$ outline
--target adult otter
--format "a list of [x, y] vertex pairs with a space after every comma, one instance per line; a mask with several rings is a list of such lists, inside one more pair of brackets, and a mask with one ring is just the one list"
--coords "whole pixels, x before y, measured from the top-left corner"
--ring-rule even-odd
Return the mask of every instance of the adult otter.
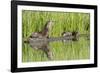
[[45, 38], [43, 37], [48, 38], [49, 36], [49, 31], [51, 30], [53, 23], [53, 21], [49, 21], [51, 20], [47, 21], [43, 29], [39, 32], [34, 32], [36, 33], [33, 32], [30, 36], [30, 38], [43, 38], [41, 37]]
[[30, 35], [28, 39], [23, 42], [28, 43], [29, 43], [31, 47], [37, 50], [38, 49], [44, 51], [48, 58], [49, 59], [51, 60], [52, 58], [52, 53], [48, 45], [50, 43], [46, 41], [37, 43], [33, 43], [32, 39], [33, 40], [34, 37], [36, 41], [38, 39], [40, 39], [38, 38], [45, 39], [49, 38], [49, 31], [51, 30], [53, 23], [53, 21], [47, 21], [43, 29], [39, 32], [34, 32]]

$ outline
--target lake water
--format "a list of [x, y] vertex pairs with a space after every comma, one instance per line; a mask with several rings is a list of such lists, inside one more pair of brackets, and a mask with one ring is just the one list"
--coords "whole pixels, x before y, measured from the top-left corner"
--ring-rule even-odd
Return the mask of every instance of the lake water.
[[[48, 46], [52, 53], [53, 57], [53, 61], [57, 60], [55, 61], [64, 60], [76, 60], [89, 59], [90, 57], [90, 40], [87, 40], [87, 38], [81, 37], [78, 41], [74, 41], [70, 40], [68, 41], [69, 40], [65, 41], [60, 40], [62, 41], [56, 41], [50, 42], [49, 41]], [[39, 50], [37, 50], [31, 47], [30, 44], [27, 44], [23, 43], [22, 56], [22, 61], [25, 62], [30, 62], [45, 61], [49, 61], [49, 60], [44, 52], [45, 51]]]

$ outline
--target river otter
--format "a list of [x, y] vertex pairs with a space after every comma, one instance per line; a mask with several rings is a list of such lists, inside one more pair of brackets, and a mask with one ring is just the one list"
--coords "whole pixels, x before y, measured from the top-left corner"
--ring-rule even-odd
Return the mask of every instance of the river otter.
[[[78, 39], [78, 32], [77, 31], [75, 32], [76, 31], [70, 32], [66, 32], [64, 31], [61, 35], [64, 37], [68, 37], [72, 36], [75, 37], [71, 39], [74, 41], [77, 41]], [[65, 39], [64, 41], [66, 41]]]
[[51, 30], [53, 23], [53, 21], [47, 21], [47, 22], [44, 27], [40, 32], [33, 32], [30, 36], [30, 38], [42, 38], [43, 37], [48, 38], [49, 36], [49, 31]]
[[51, 52], [49, 47], [48, 46], [49, 42], [45, 41], [46, 42], [34, 43], [32, 42], [32, 38], [39, 39], [39, 38], [44, 39], [49, 38], [49, 31], [51, 30], [53, 23], [53, 21], [47, 21], [43, 29], [39, 32], [33, 32], [29, 37], [27, 40], [26, 42], [26, 40], [23, 42], [28, 43], [29, 43], [31, 47], [37, 50], [39, 49], [43, 51], [44, 51], [48, 58], [49, 59], [51, 60], [52, 58], [52, 52]]

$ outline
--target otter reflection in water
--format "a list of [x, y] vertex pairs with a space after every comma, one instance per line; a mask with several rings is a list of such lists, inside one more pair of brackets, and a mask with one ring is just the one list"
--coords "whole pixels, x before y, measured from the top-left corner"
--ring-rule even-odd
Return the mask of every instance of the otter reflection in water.
[[54, 21], [47, 21], [43, 29], [39, 32], [33, 32], [26, 41], [25, 39], [24, 41], [25, 43], [29, 43], [32, 48], [37, 50], [41, 50], [44, 51], [48, 58], [48, 59], [52, 60], [53, 59], [51, 50], [50, 49], [48, 45], [50, 43], [47, 41], [36, 43], [35, 43], [32, 41], [34, 37], [34, 40], [38, 40], [40, 38], [41, 39], [45, 39], [45, 41], [48, 37], [49, 39], [49, 32], [51, 29]]

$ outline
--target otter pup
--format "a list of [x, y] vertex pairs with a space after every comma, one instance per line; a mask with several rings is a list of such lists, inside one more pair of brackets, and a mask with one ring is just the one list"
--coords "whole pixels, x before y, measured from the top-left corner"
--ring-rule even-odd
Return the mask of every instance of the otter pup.
[[[75, 37], [71, 39], [74, 41], [77, 41], [78, 39], [78, 32], [77, 31], [75, 32], [76, 31], [70, 32], [66, 32], [64, 31], [61, 35], [64, 37], [68, 37], [72, 36]], [[65, 39], [64, 41], [66, 41]]]

